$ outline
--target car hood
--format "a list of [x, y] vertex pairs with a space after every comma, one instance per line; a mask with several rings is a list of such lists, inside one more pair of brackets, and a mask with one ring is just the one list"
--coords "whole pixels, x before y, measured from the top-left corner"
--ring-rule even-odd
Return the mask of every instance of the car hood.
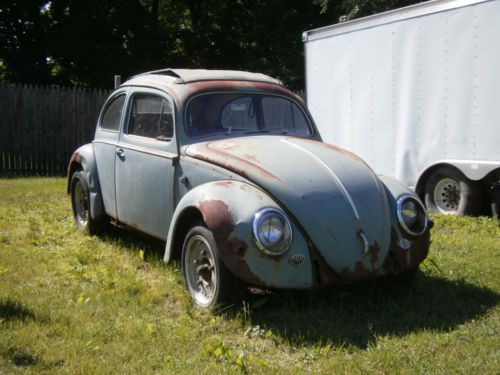
[[184, 151], [186, 155], [218, 165], [242, 176], [258, 185], [278, 201], [281, 205], [300, 225], [328, 265], [338, 274], [347, 280], [360, 280], [371, 276], [381, 267], [387, 254], [389, 246], [391, 226], [387, 197], [382, 184], [375, 174], [361, 159], [347, 151], [321, 142], [299, 138], [275, 136], [254, 136], [204, 142], [188, 146]]

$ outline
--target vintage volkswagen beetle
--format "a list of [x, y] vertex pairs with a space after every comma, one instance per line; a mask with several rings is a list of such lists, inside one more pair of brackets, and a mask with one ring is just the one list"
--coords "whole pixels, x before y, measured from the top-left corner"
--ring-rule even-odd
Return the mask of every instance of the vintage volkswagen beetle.
[[164, 262], [180, 259], [187, 289], [197, 305], [209, 308], [234, 301], [244, 284], [270, 288], [305, 289], [358, 282], [379, 276], [413, 274], [428, 254], [430, 222], [418, 197], [397, 181], [375, 174], [362, 160], [345, 150], [323, 143], [311, 117], [301, 99], [268, 76], [246, 72], [166, 69], [142, 74], [131, 78], [112, 93], [105, 104], [99, 118], [94, 141], [77, 149], [69, 162], [68, 185], [77, 226], [91, 233], [96, 232], [106, 218], [166, 241]]

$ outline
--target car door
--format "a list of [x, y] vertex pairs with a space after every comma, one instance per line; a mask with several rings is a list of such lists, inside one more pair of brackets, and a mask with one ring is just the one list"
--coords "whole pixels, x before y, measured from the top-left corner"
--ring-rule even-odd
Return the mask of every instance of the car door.
[[115, 166], [116, 150], [119, 139], [119, 132], [124, 110], [126, 95], [126, 89], [115, 92], [113, 96], [108, 99], [104, 106], [99, 119], [93, 143], [98, 173], [101, 192], [106, 213], [111, 217], [117, 218], [116, 206], [115, 185]]
[[174, 131], [174, 108], [173, 101], [165, 94], [159, 91], [142, 89], [131, 91], [124, 127], [120, 137], [116, 151], [115, 166], [115, 184], [117, 217], [119, 221], [161, 239], [166, 239], [174, 207], [173, 198], [174, 176], [177, 154], [177, 149]]

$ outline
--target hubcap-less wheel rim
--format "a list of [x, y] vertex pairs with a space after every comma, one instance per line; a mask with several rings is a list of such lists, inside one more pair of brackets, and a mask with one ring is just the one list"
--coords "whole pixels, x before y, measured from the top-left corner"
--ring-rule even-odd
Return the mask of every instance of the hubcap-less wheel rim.
[[88, 208], [87, 195], [85, 191], [81, 182], [77, 181], [74, 188], [74, 203], [76, 218], [80, 222], [82, 226], [86, 225], [88, 218]]
[[206, 239], [198, 234], [190, 238], [186, 248], [185, 263], [185, 275], [189, 291], [197, 304], [201, 306], [207, 306], [211, 304], [215, 297], [215, 293], [217, 285], [216, 273], [217, 271], [214, 255]]
[[444, 178], [438, 182], [434, 190], [434, 201], [439, 211], [440, 212], [446, 214], [452, 214], [456, 213], [460, 204], [461, 196], [461, 192], [459, 184], [454, 180], [450, 178]]

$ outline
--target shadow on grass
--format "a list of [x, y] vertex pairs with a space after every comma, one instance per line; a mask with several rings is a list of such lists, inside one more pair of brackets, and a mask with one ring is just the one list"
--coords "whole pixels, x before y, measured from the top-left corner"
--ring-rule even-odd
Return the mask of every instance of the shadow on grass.
[[419, 274], [412, 285], [403, 286], [389, 285], [385, 282], [376, 282], [369, 284], [330, 289], [313, 293], [300, 293], [276, 292], [271, 295], [265, 307], [252, 312], [252, 322], [268, 329], [293, 344], [310, 345], [330, 343], [334, 345], [352, 345], [364, 349], [371, 343], [376, 343], [376, 336], [403, 336], [413, 332], [425, 330], [445, 332], [471, 320], [483, 315], [500, 301], [500, 295], [489, 289], [473, 285], [463, 281], [453, 281]]
[[0, 319], [7, 320], [5, 321], [19, 320], [34, 319], [35, 317], [34, 313], [29, 309], [25, 307], [20, 303], [16, 301], [9, 299], [2, 299], [0, 302]]
[[21, 348], [10, 348], [2, 354], [3, 357], [9, 360], [16, 366], [21, 367], [34, 366], [39, 362], [36, 356], [25, 349]]
[[138, 249], [144, 250], [144, 259], [149, 262], [161, 261], [163, 258], [165, 247], [165, 242], [154, 238], [128, 227], [120, 227], [110, 224], [108, 224], [98, 236], [105, 241], [115, 241], [117, 242], [126, 249], [130, 251], [135, 251]]

